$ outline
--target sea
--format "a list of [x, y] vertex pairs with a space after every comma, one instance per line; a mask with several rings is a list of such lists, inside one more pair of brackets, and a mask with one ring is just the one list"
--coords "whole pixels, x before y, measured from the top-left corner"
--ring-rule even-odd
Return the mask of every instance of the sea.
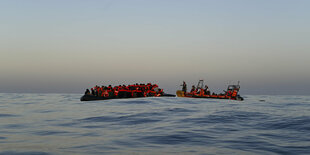
[[242, 155], [266, 154], [270, 155], [277, 154], [310, 155], [310, 96], [289, 96], [247, 95], [243, 96], [245, 100], [241, 101], [210, 99], [198, 99], [171, 97], [157, 97], [107, 100], [103, 101], [94, 101], [80, 102], [81, 94], [25, 94], [3, 93], [0, 96], [0, 155], [86, 155], [119, 154], [140, 155], [182, 154], [207, 155], [218, 154], [229, 155], [233, 154]]

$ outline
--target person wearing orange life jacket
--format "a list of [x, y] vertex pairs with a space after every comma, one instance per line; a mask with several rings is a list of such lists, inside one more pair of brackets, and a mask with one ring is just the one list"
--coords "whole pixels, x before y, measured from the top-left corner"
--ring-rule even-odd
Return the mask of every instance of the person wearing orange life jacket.
[[148, 87], [149, 88], [148, 86], [144, 84], [142, 88], [143, 93], [144, 97], [147, 97], [148, 95], [148, 89], [149, 91]]
[[151, 83], [148, 83], [146, 88], [147, 90], [151, 90]]
[[111, 89], [109, 89], [108, 87], [107, 92], [109, 95], [109, 97], [114, 97], [114, 92], [111, 87]]
[[101, 87], [99, 87], [98, 92], [98, 96], [103, 96], [103, 86]]
[[126, 94], [126, 91], [123, 86], [120, 85], [118, 91], [118, 97], [120, 98], [124, 98]]
[[205, 89], [201, 88], [200, 87], [199, 92], [196, 93], [200, 96], [204, 96], [205, 94], [204, 90]]
[[137, 97], [143, 97], [144, 95], [140, 87], [137, 87], [136, 89]]
[[130, 94], [128, 86], [124, 85], [123, 85], [119, 91], [119, 96], [122, 98], [127, 98], [131, 96], [131, 92]]
[[129, 91], [131, 94], [130, 93], [131, 97], [136, 97], [137, 96], [136, 93], [136, 89], [134, 85], [129, 85]]
[[234, 89], [231, 96], [234, 97], [236, 97], [238, 92], [238, 89]]
[[155, 96], [156, 94], [156, 92], [152, 90], [149, 91], [149, 96]]
[[129, 88], [131, 88], [129, 84], [127, 87], [126, 85], [126, 90], [132, 90]]
[[118, 91], [119, 93], [118, 89], [119, 90], [118, 86], [115, 86], [113, 90], [114, 92], [114, 96], [117, 97], [118, 97]]
[[151, 89], [157, 93], [158, 93], [159, 89], [158, 84], [157, 86], [156, 84], [152, 86], [154, 87]]
[[130, 98], [133, 97], [133, 93], [132, 90], [128, 89], [130, 88], [128, 86], [126, 89], [126, 97]]
[[155, 96], [156, 94], [155, 90], [154, 90], [156, 87], [156, 85], [153, 85], [149, 84], [149, 89], [147, 91], [147, 96]]
[[148, 96], [155, 96], [156, 92], [152, 89], [153, 90], [148, 90]]
[[143, 93], [145, 90], [145, 84], [140, 84], [139, 88], [140, 88]]
[[107, 87], [103, 86], [102, 88], [102, 92], [101, 96], [104, 97], [109, 97], [109, 94], [107, 92]]
[[226, 94], [228, 96], [232, 96], [232, 94], [231, 90], [228, 90]]
[[101, 87], [99, 85], [97, 88], [97, 96], [101, 96], [102, 92], [101, 91]]
[[134, 86], [134, 88], [136, 91], [140, 89], [140, 86], [137, 82]]
[[163, 95], [163, 89], [159, 89], [157, 95], [155, 96], [159, 96]]

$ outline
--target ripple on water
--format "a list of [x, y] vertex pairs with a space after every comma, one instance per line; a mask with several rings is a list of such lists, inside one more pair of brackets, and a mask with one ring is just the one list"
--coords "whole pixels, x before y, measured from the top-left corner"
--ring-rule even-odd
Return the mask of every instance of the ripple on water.
[[43, 152], [22, 152], [8, 151], [3, 151], [5, 152], [0, 152], [0, 155], [51, 155], [49, 153]]
[[226, 147], [234, 149], [237, 149], [245, 151], [255, 152], [261, 154], [261, 153], [266, 154], [274, 153], [279, 154], [288, 154], [289, 152], [284, 149], [282, 149], [279, 146], [272, 143], [268, 142], [261, 138], [256, 136], [242, 136], [242, 137], [232, 140], [222, 141], [227, 145]]
[[152, 112], [148, 113], [140, 113], [131, 115], [119, 116], [104, 116], [90, 117], [78, 120], [82, 123], [89, 122], [103, 122], [116, 123], [120, 125], [134, 125], [146, 123], [152, 123], [157, 122], [162, 120], [160, 115], [159, 114], [161, 113]]
[[28, 125], [24, 124], [7, 124], [9, 125], [4, 125], [5, 128], [12, 129], [24, 129], [28, 127]]
[[259, 124], [260, 129], [268, 130], [285, 129], [303, 131], [310, 131], [310, 116], [304, 116], [302, 117], [298, 117], [294, 118], [290, 117], [284, 117], [276, 118], [269, 120], [267, 120]]
[[0, 141], [1, 140], [7, 139], [7, 137], [0, 137]]
[[140, 98], [136, 99], [119, 99], [119, 103], [126, 104], [141, 104], [145, 105], [146, 104], [150, 104], [151, 102], [147, 100], [146, 100], [143, 98]]
[[7, 114], [0, 114], [0, 118], [2, 117], [6, 118], [4, 117], [18, 117], [20, 115]]
[[38, 132], [33, 132], [34, 135], [45, 136], [60, 135], [64, 135], [69, 133], [71, 132], [61, 131], [36, 131]]
[[146, 123], [152, 123], [160, 121], [160, 119], [148, 118], [144, 118], [142, 117], [138, 118], [134, 116], [126, 116], [116, 117], [104, 116], [101, 116], [97, 117], [92, 117], [86, 118], [81, 120], [82, 124], [84, 122], [106, 122], [113, 123], [121, 125], [134, 125]]
[[212, 145], [213, 142], [214, 144], [214, 137], [208, 136], [202, 134], [191, 132], [177, 132], [173, 134], [164, 134], [148, 136], [144, 136], [138, 139], [139, 140], [145, 142], [145, 143], [160, 144], [178, 145], [178, 144], [197, 145]]
[[180, 113], [184, 112], [184, 113], [188, 112], [188, 113], [192, 112], [196, 112], [199, 110], [194, 110], [182, 108], [169, 108], [165, 110], [168, 112]]
[[212, 114], [194, 118], [188, 118], [181, 120], [181, 122], [185, 122], [193, 124], [201, 124], [220, 123], [239, 123], [258, 120], [262, 119], [266, 119], [269, 117], [266, 114], [258, 112], [251, 112], [237, 111], [231, 112], [233, 111], [219, 111], [221, 112], [216, 112]]

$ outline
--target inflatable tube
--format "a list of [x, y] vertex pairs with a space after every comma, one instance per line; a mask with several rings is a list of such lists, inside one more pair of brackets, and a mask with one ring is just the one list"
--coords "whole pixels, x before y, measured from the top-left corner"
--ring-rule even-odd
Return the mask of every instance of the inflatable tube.
[[[123, 97], [123, 95], [119, 97], [104, 97], [98, 96], [88, 95], [84, 95], [79, 99], [82, 101], [89, 101], [102, 100], [117, 99], [132, 98], [142, 98], [141, 96], [133, 97], [125, 95]], [[160, 96], [158, 96], [159, 97], [174, 97], [177, 95], [169, 94], [164, 94]], [[149, 96], [152, 97], [157, 97], [157, 96]]]
[[170, 94], [164, 94], [160, 96], [158, 97], [176, 97], [176, 95]]
[[228, 96], [218, 95], [207, 95], [203, 96], [195, 95], [188, 93], [184, 93], [184, 91], [178, 90], [176, 93], [178, 97], [196, 98], [200, 98], [215, 99], [226, 99], [233, 100], [242, 101], [244, 100], [243, 97], [239, 96], [239, 95], [235, 97]]

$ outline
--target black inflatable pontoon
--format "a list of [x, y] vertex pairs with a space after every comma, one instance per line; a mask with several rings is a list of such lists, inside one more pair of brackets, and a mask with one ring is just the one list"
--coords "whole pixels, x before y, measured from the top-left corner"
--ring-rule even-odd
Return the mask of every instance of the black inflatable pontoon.
[[[136, 98], [144, 98], [142, 97], [121, 97], [123, 98], [115, 97], [105, 97], [90, 95], [85, 95], [87, 94], [83, 95], [80, 99], [82, 101], [87, 101], [102, 100], [117, 99], [121, 99]], [[151, 97], [174, 97], [177, 95], [169, 94], [164, 94], [160, 96], [148, 96]]]

